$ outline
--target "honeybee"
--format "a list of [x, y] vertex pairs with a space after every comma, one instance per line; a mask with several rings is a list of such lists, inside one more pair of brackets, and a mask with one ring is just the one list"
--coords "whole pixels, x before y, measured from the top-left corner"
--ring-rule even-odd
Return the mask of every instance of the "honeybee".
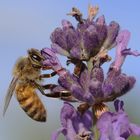
[[43, 58], [38, 50], [34, 49], [30, 49], [29, 51], [28, 49], [28, 56], [19, 58], [16, 63], [13, 70], [13, 78], [9, 86], [5, 100], [4, 110], [3, 114], [5, 114], [6, 111], [10, 102], [12, 96], [15, 90], [16, 97], [21, 107], [26, 113], [26, 114], [34, 120], [42, 122], [46, 121], [46, 111], [44, 106], [37, 94], [36, 91], [36, 85], [33, 83], [37, 82], [37, 83], [41, 81], [40, 77], [41, 69]]
[[[59, 72], [55, 71], [50, 74], [41, 74], [41, 70], [43, 70], [44, 69], [43, 62], [45, 58], [42, 56], [40, 51], [33, 48], [27, 51], [28, 55], [26, 57], [22, 57], [18, 59], [14, 67], [13, 72], [13, 78], [9, 86], [6, 97], [5, 98], [5, 102], [3, 114], [4, 115], [9, 105], [11, 98], [15, 91], [16, 97], [21, 107], [26, 113], [28, 116], [34, 120], [42, 122], [45, 122], [46, 120], [47, 113], [44, 106], [36, 92], [36, 88], [37, 89], [41, 92], [41, 94], [46, 96], [47, 97], [56, 98], [67, 97], [71, 95], [72, 94], [68, 91], [63, 91], [52, 93], [45, 93], [44, 90], [48, 89], [52, 90], [53, 88], [57, 86], [58, 85], [53, 84], [41, 85], [41, 80], [44, 78], [49, 78], [54, 76]], [[52, 69], [52, 67], [48, 66], [49, 67], [45, 67], [45, 70]]]

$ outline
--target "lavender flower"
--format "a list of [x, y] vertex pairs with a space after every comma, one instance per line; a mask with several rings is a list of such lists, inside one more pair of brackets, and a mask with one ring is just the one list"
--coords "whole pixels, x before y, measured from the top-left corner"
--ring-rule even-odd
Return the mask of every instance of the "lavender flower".
[[[79, 100], [84, 102], [88, 102], [90, 104], [94, 104], [95, 102], [95, 97], [98, 96], [98, 97], [101, 96], [102, 92], [101, 89], [101, 85], [102, 85], [100, 81], [98, 81], [103, 79], [101, 75], [97, 76], [96, 77], [93, 73], [89, 74], [87, 69], [86, 69], [81, 73], [80, 78], [74, 77], [76, 76], [69, 74], [71, 73], [67, 73], [67, 75], [63, 76], [64, 77], [60, 76], [58, 81], [60, 85], [70, 91], [71, 91], [72, 95]], [[102, 75], [102, 69], [100, 72], [100, 70], [97, 72], [95, 73], [101, 73]], [[99, 80], [97, 80], [98, 79], [99, 77]]]
[[[124, 111], [123, 106], [123, 102], [118, 100], [114, 101], [114, 105], [117, 112], [113, 113], [109, 112], [109, 107], [104, 103], [107, 102], [113, 101], [117, 98], [129, 92], [134, 86], [136, 80], [133, 76], [129, 76], [121, 72], [121, 68], [127, 55], [140, 56], [140, 53], [127, 48], [128, 43], [130, 38], [130, 33], [128, 30], [124, 30], [120, 31], [120, 27], [117, 22], [113, 21], [108, 25], [106, 24], [104, 16], [100, 16], [96, 21], [93, 20], [96, 15], [98, 11], [98, 7], [89, 6], [89, 14], [87, 19], [83, 19], [82, 14], [77, 8], [72, 8], [72, 12], [68, 14], [71, 15], [78, 21], [77, 27], [73, 27], [72, 23], [66, 20], [62, 20], [62, 28], [56, 28], [51, 35], [51, 40], [52, 42], [51, 49], [46, 48], [41, 51], [42, 54], [45, 59], [43, 63], [44, 67], [51, 67], [59, 76], [58, 81], [58, 85], [50, 91], [54, 94], [56, 93], [60, 93], [63, 91], [69, 91], [69, 97], [61, 97], [61, 99], [69, 101], [69, 102], [74, 101], [82, 103], [78, 107], [78, 111], [71, 105], [66, 101], [61, 111], [61, 123], [62, 127], [56, 132], [52, 135], [52, 140], [56, 140], [61, 133], [65, 136], [66, 140], [94, 140], [93, 133], [91, 130], [93, 119], [97, 119], [97, 125], [95, 120], [94, 124], [99, 129], [100, 135], [99, 140], [123, 140], [127, 139], [130, 135], [134, 134], [140, 136], [140, 127], [136, 126], [136, 125], [129, 122], [128, 115]], [[116, 55], [115, 59], [110, 66], [106, 76], [105, 75], [101, 65], [109, 60], [108, 51], [114, 47], [116, 47]], [[63, 68], [59, 60], [56, 55], [56, 53], [66, 56], [70, 60], [67, 60], [75, 65], [74, 73]], [[92, 106], [93, 117], [88, 109]]]
[[[56, 28], [52, 34], [51, 36], [52, 46], [53, 50], [58, 53], [62, 55], [64, 55], [70, 58], [75, 59], [83, 60], [87, 61], [92, 57], [96, 56], [102, 46], [105, 49], [110, 49], [114, 43], [116, 38], [118, 34], [119, 28], [119, 24], [114, 21], [113, 21], [108, 25], [106, 25], [104, 16], [99, 17], [96, 21], [91, 20], [91, 18], [94, 15], [91, 15], [90, 19], [89, 19], [85, 20], [78, 24], [76, 30], [73, 26], [69, 21], [63, 20], [62, 21], [62, 28]], [[97, 9], [96, 8], [98, 7], [93, 7], [93, 14], [95, 13]], [[92, 6], [91, 9], [92, 11]]]
[[115, 113], [109, 112], [105, 112], [107, 113], [102, 114], [97, 123], [97, 128], [98, 128], [100, 133], [100, 137], [99, 140], [126, 140], [129, 136], [134, 135], [140, 136], [140, 127], [130, 122], [128, 116], [124, 111], [123, 106], [124, 105], [123, 101], [116, 100], [114, 103], [114, 104], [116, 111]]
[[103, 71], [101, 67], [97, 68], [94, 68], [90, 73], [87, 69], [87, 68], [82, 72], [81, 73], [80, 77], [78, 78], [73, 75], [69, 73], [61, 78], [61, 75], [58, 81], [60, 85], [70, 91], [71, 91], [71, 94], [76, 98], [81, 101], [86, 102], [91, 105], [95, 105], [93, 104], [104, 102], [111, 101], [118, 97], [123, 95], [133, 88], [134, 85], [136, 80], [135, 79], [134, 77], [125, 75], [126, 74], [122, 74], [113, 70], [110, 70], [106, 78], [104, 80], [104, 76]]
[[132, 76], [127, 76], [127, 75], [120, 72], [121, 71], [116, 71], [113, 69], [114, 70], [109, 70], [108, 75], [107, 73], [107, 77], [104, 82], [102, 88], [104, 95], [104, 97], [113, 96], [114, 94], [114, 98], [116, 96], [121, 96], [128, 92], [128, 91], [132, 89], [136, 81], [136, 79]]
[[93, 134], [91, 130], [92, 124], [92, 113], [89, 111], [85, 112], [84, 116], [83, 114], [82, 116], [73, 106], [66, 102], [65, 101], [63, 108], [61, 110], [61, 115], [60, 117], [62, 128], [58, 129], [57, 132], [53, 133], [52, 136], [51, 140], [57, 140], [58, 137], [61, 132], [64, 136], [65, 136], [66, 140], [93, 140]]

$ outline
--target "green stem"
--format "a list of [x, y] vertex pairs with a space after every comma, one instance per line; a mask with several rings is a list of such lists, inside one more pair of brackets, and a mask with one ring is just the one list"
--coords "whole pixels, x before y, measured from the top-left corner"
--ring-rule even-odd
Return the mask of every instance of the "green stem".
[[94, 139], [97, 140], [99, 139], [99, 133], [97, 128], [96, 125], [93, 127], [94, 135]]
[[87, 65], [89, 73], [90, 73], [93, 68], [93, 56], [92, 59], [91, 57], [89, 61], [87, 61]]

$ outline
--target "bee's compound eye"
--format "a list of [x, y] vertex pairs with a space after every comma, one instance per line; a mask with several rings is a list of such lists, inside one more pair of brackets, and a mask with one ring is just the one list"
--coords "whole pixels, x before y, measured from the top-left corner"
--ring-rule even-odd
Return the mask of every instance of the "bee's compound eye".
[[41, 58], [40, 57], [36, 55], [32, 55], [31, 57], [33, 61], [35, 61], [40, 62], [41, 60]]

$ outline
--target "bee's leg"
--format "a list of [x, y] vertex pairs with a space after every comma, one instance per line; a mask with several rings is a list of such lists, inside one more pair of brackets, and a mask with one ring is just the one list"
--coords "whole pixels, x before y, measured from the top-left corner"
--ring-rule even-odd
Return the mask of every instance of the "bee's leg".
[[65, 90], [61, 90], [63, 91], [49, 93], [45, 94], [45, 96], [55, 98], [61, 98], [59, 99], [63, 98], [61, 99], [66, 98], [70, 96], [71, 96], [71, 95], [70, 91]]
[[[44, 96], [56, 98], [60, 98], [65, 101], [73, 102], [77, 102], [77, 98], [76, 100], [71, 94], [70, 91], [64, 90], [63, 90], [59, 92], [47, 93], [48, 94]], [[52, 84], [49, 84], [41, 86], [45, 89], [51, 89], [51, 90], [57, 86], [58, 85]]]
[[43, 66], [42, 69], [45, 70], [51, 70], [52, 68], [52, 66]]
[[71, 63], [75, 65], [74, 72], [73, 74], [77, 77], [79, 77], [81, 73], [86, 67], [84, 63], [83, 62], [76, 59], [71, 59], [69, 58], [66, 63], [68, 65]]
[[50, 89], [51, 90], [57, 86], [56, 84], [48, 84], [46, 85], [42, 85], [42, 86], [45, 90]]
[[81, 62], [80, 62], [76, 64], [74, 70], [74, 75], [77, 77], [79, 77], [81, 73], [85, 68], [85, 64]]
[[84, 114], [86, 110], [87, 111], [90, 107], [91, 106], [87, 103], [83, 103], [81, 104], [77, 107], [78, 111], [82, 114]]
[[38, 89], [41, 93], [43, 95], [47, 97], [58, 98], [64, 97], [68, 97], [72, 95], [71, 94], [70, 91], [66, 90], [63, 90], [59, 92], [45, 93], [44, 90], [48, 89], [52, 89], [58, 85], [52, 84], [50, 84], [42, 86], [35, 82], [34, 83], [34, 84]]
[[53, 72], [49, 74], [44, 74], [40, 75], [39, 79], [40, 77], [40, 79], [45, 78], [49, 78], [54, 76], [58, 73], [57, 72]]
[[81, 63], [81, 61], [77, 59], [71, 58], [68, 57], [68, 60], [66, 61], [66, 65], [68, 65], [72, 63], [72, 64], [76, 65], [77, 63]]
[[61, 101], [62, 100], [70, 102], [78, 102], [78, 101], [75, 97], [71, 95], [72, 96], [65, 97], [61, 97]]

